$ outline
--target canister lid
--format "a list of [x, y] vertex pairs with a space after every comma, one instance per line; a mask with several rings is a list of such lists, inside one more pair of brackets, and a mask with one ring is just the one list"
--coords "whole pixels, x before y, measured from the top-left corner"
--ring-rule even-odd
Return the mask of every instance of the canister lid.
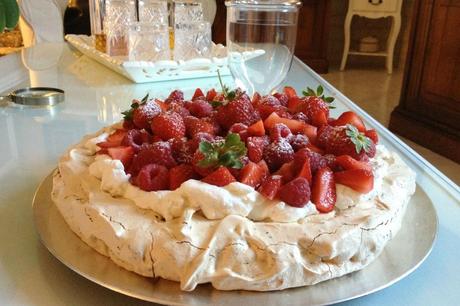
[[10, 93], [9, 97], [12, 102], [23, 105], [38, 106], [52, 106], [64, 101], [64, 91], [60, 89], [55, 88], [43, 87], [29, 87], [16, 90]]

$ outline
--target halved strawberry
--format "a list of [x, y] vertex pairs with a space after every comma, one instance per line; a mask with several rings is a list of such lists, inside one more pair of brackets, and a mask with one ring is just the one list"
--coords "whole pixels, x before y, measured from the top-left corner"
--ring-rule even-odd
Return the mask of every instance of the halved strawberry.
[[283, 92], [289, 97], [287, 98], [296, 97], [297, 95], [296, 90], [294, 88], [289, 86], [286, 86], [283, 88]]
[[215, 89], [213, 89], [215, 88], [211, 89], [207, 92], [206, 96], [206, 100], [209, 102], [214, 101], [212, 100], [216, 97], [217, 93]]
[[292, 180], [295, 176], [297, 172], [297, 170], [294, 161], [293, 161], [283, 164], [279, 170], [274, 173], [282, 178], [282, 182], [285, 183], [286, 183]]
[[101, 148], [105, 148], [116, 147], [121, 146], [122, 141], [126, 134], [127, 134], [127, 130], [123, 129], [117, 129], [116, 131], [107, 137], [106, 141], [98, 143], [97, 146], [99, 146]]
[[289, 97], [289, 98], [287, 106], [289, 110], [293, 113], [296, 113], [298, 109], [302, 102], [301, 98], [297, 96], [296, 96]]
[[248, 130], [247, 131], [249, 136], [263, 136], [265, 135], [265, 131], [264, 124], [262, 120], [260, 120], [255, 123], [249, 126]]
[[377, 134], [376, 130], [372, 129], [368, 130], [367, 130], [364, 132], [365, 136], [366, 136], [371, 139], [374, 143], [375, 144], [377, 144], [379, 140], [378, 134]]
[[307, 148], [314, 152], [318, 153], [322, 155], [324, 154], [324, 151], [316, 146], [310, 143], [306, 145], [306, 149]]
[[336, 183], [344, 185], [349, 187], [360, 193], [366, 193], [370, 192], [373, 188], [374, 181], [374, 177], [372, 171], [365, 170], [361, 169], [353, 169], [351, 170], [347, 170], [335, 173], [334, 175]]
[[315, 142], [317, 137], [317, 127], [314, 126], [306, 123], [305, 122], [303, 128], [302, 133], [305, 135], [309, 138], [310, 142]]
[[311, 200], [315, 204], [318, 211], [325, 213], [332, 211], [334, 208], [336, 200], [336, 189], [334, 177], [334, 173], [327, 167], [319, 169], [313, 179], [312, 191]]
[[280, 117], [277, 113], [272, 113], [270, 116], [265, 119], [264, 123], [265, 129], [269, 130], [270, 129], [276, 124], [278, 123], [282, 123], [286, 125], [291, 131], [292, 133], [296, 133], [303, 132], [305, 128], [305, 123], [292, 119], [284, 118]]
[[180, 187], [181, 184], [186, 181], [190, 179], [197, 178], [197, 176], [193, 169], [193, 166], [188, 164], [182, 164], [177, 166], [170, 169], [169, 172], [169, 186], [170, 190], [174, 190]]
[[257, 108], [258, 107], [261, 100], [261, 95], [257, 92], [255, 92], [251, 100], [251, 102], [254, 108]]
[[358, 161], [350, 156], [348, 155], [342, 155], [336, 157], [336, 163], [344, 169], [347, 170], [357, 169], [361, 169], [365, 170], [372, 171], [372, 168], [370, 164], [366, 162], [362, 161]]
[[264, 182], [259, 186], [258, 191], [260, 193], [270, 200], [273, 200], [277, 194], [282, 184], [282, 177], [279, 175], [273, 175], [267, 178], [266, 178]]
[[299, 173], [296, 175], [299, 177], [304, 177], [311, 185], [312, 181], [312, 174], [311, 170], [310, 161], [309, 157], [306, 157], [304, 162], [300, 169]]
[[196, 88], [196, 89], [192, 98], [192, 100], [194, 100], [199, 97], [205, 97], [204, 94], [200, 88]]
[[328, 124], [328, 120], [327, 115], [325, 112], [317, 112], [311, 115], [311, 122], [314, 126], [319, 127], [323, 125]]
[[288, 183], [282, 186], [279, 191], [279, 198], [287, 204], [294, 207], [299, 207], [299, 208], [303, 207], [308, 203], [310, 199], [311, 193], [310, 187], [308, 182], [305, 178], [301, 177], [297, 177]]
[[221, 187], [229, 184], [233, 182], [236, 182], [236, 180], [227, 167], [219, 167], [219, 168], [202, 179], [203, 182]]
[[112, 159], [119, 160], [123, 163], [125, 169], [129, 167], [133, 159], [134, 155], [134, 150], [132, 147], [128, 146], [121, 146], [117, 147], [113, 147], [107, 148], [107, 151], [108, 155], [112, 157]]
[[357, 114], [351, 111], [347, 111], [347, 112], [342, 113], [336, 120], [330, 123], [330, 125], [335, 126], [345, 126], [348, 124], [350, 124], [354, 126], [361, 132], [367, 131], [363, 121], [362, 120]]
[[241, 169], [241, 170], [239, 174], [239, 181], [244, 184], [248, 185], [255, 188], [260, 184], [268, 173], [268, 168], [264, 168], [263, 166], [250, 161]]

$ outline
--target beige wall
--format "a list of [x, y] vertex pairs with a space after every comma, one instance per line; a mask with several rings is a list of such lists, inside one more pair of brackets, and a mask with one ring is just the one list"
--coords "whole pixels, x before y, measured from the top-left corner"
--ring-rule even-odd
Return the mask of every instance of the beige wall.
[[[328, 46], [328, 57], [331, 67], [335, 68], [339, 66], [343, 50], [343, 42], [344, 38], [343, 29], [345, 16], [348, 8], [348, 1], [340, 0], [330, 0], [330, 28]], [[380, 49], [384, 50], [391, 23], [389, 18], [371, 19], [355, 16], [352, 21], [351, 38], [351, 48], [356, 50], [360, 38], [367, 36], [374, 36], [378, 38], [380, 45]], [[405, 59], [409, 34], [410, 23], [412, 12], [412, 7], [415, 0], [403, 0], [401, 30], [395, 47], [394, 62], [395, 67], [402, 67]], [[367, 57], [359, 56], [350, 56], [346, 67], [384, 67], [384, 58]], [[384, 0], [388, 2], [393, 0]]]

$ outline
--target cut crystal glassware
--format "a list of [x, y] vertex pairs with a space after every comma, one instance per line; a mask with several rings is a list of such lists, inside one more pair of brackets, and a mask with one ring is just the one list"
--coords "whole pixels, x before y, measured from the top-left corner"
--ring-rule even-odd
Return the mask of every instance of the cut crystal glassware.
[[129, 30], [129, 61], [151, 61], [170, 60], [169, 30], [167, 24], [156, 24], [140, 22], [131, 24]]

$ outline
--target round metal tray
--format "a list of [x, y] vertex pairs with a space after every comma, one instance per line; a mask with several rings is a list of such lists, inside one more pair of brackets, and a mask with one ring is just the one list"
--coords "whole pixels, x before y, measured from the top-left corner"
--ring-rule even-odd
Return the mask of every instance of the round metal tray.
[[211, 285], [200, 285], [192, 292], [181, 292], [178, 283], [160, 279], [156, 280], [140, 276], [119, 267], [108, 258], [95, 251], [78, 238], [70, 229], [51, 200], [52, 174], [46, 177], [37, 190], [33, 202], [33, 214], [36, 227], [42, 242], [54, 256], [73, 271], [100, 285], [120, 293], [143, 300], [170, 305], [245, 305], [250, 300], [253, 305], [321, 305], [345, 301], [372, 293], [387, 287], [400, 280], [416, 269], [430, 253], [436, 237], [438, 223], [436, 213], [432, 203], [426, 194], [418, 187], [410, 202], [399, 233], [389, 242], [379, 257], [363, 270], [356, 272], [312, 286], [269, 292], [233, 291], [221, 291], [213, 289]]

